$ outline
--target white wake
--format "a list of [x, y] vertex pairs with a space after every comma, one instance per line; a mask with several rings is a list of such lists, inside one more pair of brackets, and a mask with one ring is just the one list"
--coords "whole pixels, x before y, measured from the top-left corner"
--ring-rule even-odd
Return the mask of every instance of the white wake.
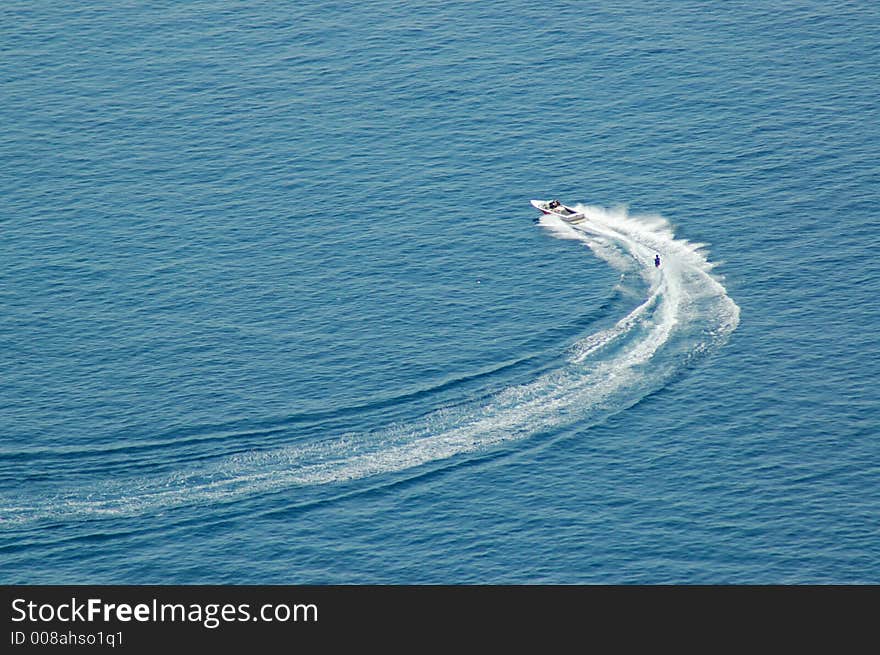
[[[38, 503], [12, 503], [2, 509], [6, 519], [80, 515], [128, 515], [169, 507], [222, 501], [276, 490], [321, 485], [391, 473], [480, 451], [571, 425], [585, 429], [612, 413], [630, 407], [650, 392], [661, 387], [694, 356], [720, 347], [739, 323], [739, 309], [712, 270], [702, 245], [675, 238], [669, 223], [659, 216], [640, 217], [592, 206], [578, 206], [587, 218], [574, 226], [552, 217], [541, 218], [541, 225], [556, 237], [582, 241], [595, 255], [623, 273], [640, 274], [645, 288], [632, 310], [608, 327], [582, 337], [567, 351], [564, 364], [525, 384], [512, 386], [482, 400], [437, 410], [413, 423], [394, 424], [370, 433], [331, 435], [322, 440], [259, 453], [241, 454], [159, 479], [111, 481], [88, 496], [67, 492]], [[654, 255], [661, 256], [661, 268], [654, 268]]]

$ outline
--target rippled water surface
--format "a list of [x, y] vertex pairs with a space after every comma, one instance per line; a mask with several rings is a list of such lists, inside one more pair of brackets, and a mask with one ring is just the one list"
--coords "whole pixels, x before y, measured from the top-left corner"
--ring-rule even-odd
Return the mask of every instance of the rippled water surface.
[[[874, 3], [636, 2], [596, 8], [573, 2], [235, 3], [202, 0], [188, 3], [12, 3], [0, 8], [0, 211], [0, 579], [9, 583], [880, 583], [880, 430], [878, 297], [880, 12]], [[557, 197], [585, 214], [575, 225], [538, 213], [528, 202]]]

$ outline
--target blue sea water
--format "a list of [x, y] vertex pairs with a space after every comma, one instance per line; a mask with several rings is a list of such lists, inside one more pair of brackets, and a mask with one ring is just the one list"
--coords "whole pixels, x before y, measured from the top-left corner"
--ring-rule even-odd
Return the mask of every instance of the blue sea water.
[[[681, 583], [880, 583], [880, 344], [880, 212], [880, 6], [873, 2], [432, 2], [239, 2], [196, 0], [183, 3], [5, 3], [0, 10], [0, 516], [0, 580], [5, 583]], [[528, 200], [553, 197], [583, 209], [587, 219], [575, 226], [537, 215]]]

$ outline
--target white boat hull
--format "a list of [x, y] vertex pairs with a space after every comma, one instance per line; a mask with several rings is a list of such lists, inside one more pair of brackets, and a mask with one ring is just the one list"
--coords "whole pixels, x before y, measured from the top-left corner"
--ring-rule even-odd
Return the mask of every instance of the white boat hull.
[[560, 203], [551, 208], [551, 201], [541, 200], [530, 200], [531, 205], [543, 213], [549, 215], [558, 217], [567, 222], [576, 222], [585, 219], [585, 214], [577, 211]]

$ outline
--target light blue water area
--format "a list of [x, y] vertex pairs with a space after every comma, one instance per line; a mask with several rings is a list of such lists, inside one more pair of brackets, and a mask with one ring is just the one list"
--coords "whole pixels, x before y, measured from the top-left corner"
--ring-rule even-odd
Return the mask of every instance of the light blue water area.
[[[623, 2], [593, 6], [577, 2], [198, 2], [184, 3], [10, 3], [0, 8], [0, 304], [0, 580], [9, 583], [880, 583], [880, 431], [878, 318], [880, 12], [875, 3]], [[558, 198], [586, 214], [576, 225], [537, 213], [528, 200]]]

